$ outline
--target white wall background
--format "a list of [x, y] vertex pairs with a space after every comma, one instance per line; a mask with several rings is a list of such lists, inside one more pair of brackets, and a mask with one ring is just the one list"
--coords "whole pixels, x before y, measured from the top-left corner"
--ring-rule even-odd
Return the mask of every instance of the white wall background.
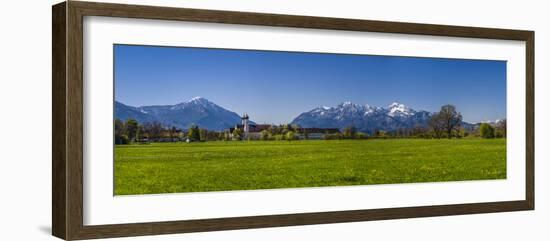
[[[387, 0], [383, 1], [339, 0], [335, 1], [301, 0], [254, 1], [240, 0], [227, 1], [219, 0], [185, 1], [166, 0], [162, 1], [131, 0], [115, 2], [148, 3], [185, 7], [322, 16], [489, 27], [536, 30], [536, 210], [531, 212], [504, 213], [337, 224], [262, 229], [126, 238], [119, 240], [187, 240], [191, 241], [208, 240], [339, 240], [443, 240], [548, 240], [550, 236], [548, 225], [550, 217], [550, 150], [546, 147], [550, 142], [543, 137], [550, 134], [549, 126], [544, 124], [550, 116], [543, 105], [550, 102], [549, 90], [550, 67], [550, 28], [547, 23], [550, 19], [546, 1], [525, 0], [521, 1], [487, 1], [465, 0], [454, 2], [431, 0]], [[51, 34], [51, 5], [58, 1], [8, 1], [2, 4], [0, 16], [0, 160], [0, 240], [58, 240], [49, 234], [51, 229]]]

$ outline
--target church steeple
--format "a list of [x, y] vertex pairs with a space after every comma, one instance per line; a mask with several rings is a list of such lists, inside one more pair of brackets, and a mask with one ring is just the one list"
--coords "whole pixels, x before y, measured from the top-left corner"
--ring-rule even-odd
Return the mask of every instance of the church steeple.
[[246, 113], [240, 118], [242, 119], [242, 123], [245, 136], [247, 136], [247, 135], [249, 131], [249, 117]]

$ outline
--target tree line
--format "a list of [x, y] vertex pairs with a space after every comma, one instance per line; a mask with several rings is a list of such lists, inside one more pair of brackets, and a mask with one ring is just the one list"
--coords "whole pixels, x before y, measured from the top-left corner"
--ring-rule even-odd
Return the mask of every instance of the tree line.
[[[224, 141], [239, 140], [252, 140], [275, 141], [280, 141], [284, 140], [289, 141], [298, 140], [302, 139], [303, 140], [311, 139], [312, 134], [308, 128], [302, 128], [301, 126], [294, 124], [283, 124], [279, 125], [271, 125], [267, 128], [261, 131], [256, 135], [250, 135], [246, 136], [243, 130], [239, 128], [234, 128], [232, 132], [228, 130], [222, 131], [220, 132], [201, 129], [197, 126], [194, 126], [189, 129], [188, 138], [193, 141], [211, 141], [220, 140]], [[366, 133], [357, 132], [355, 127], [349, 127], [344, 129], [343, 133], [323, 133], [324, 139], [355, 139], [361, 137], [366, 137]]]
[[[188, 141], [219, 141], [242, 140], [285, 140], [289, 141], [301, 139], [310, 139], [313, 133], [309, 133], [307, 128], [292, 124], [277, 125], [273, 125], [263, 130], [257, 135], [253, 135], [245, 136], [243, 130], [239, 128], [234, 128], [232, 132], [228, 130], [222, 131], [214, 131], [201, 128], [195, 124], [186, 130], [180, 129], [173, 126], [167, 127], [158, 122], [145, 123], [141, 124], [134, 119], [129, 119], [125, 121], [116, 118], [114, 125], [115, 144], [125, 144], [137, 142]], [[457, 111], [455, 106], [451, 105], [443, 105], [438, 112], [433, 113], [426, 125], [409, 128], [400, 128], [392, 131], [376, 130], [370, 133], [358, 131], [357, 127], [349, 126], [340, 131], [329, 133], [330, 132], [323, 133], [322, 138], [326, 140], [349, 139], [405, 138], [459, 138], [473, 136], [471, 137], [492, 138], [506, 138], [506, 120], [501, 121], [494, 126], [487, 123], [480, 124], [478, 128], [464, 128], [463, 121], [461, 113]]]
[[445, 105], [441, 107], [440, 111], [433, 114], [428, 123], [435, 138], [451, 138], [455, 137], [459, 138], [471, 135], [484, 138], [502, 138], [506, 137], [506, 119], [496, 124], [496, 128], [487, 123], [482, 123], [478, 129], [468, 130], [461, 125], [463, 125], [463, 121], [461, 113], [457, 111], [455, 106], [451, 105]]
[[137, 142], [150, 141], [172, 141], [179, 140], [183, 137], [184, 131], [175, 127], [164, 127], [161, 123], [157, 122], [149, 122], [141, 124], [134, 119], [130, 119], [123, 121], [117, 118], [114, 123], [114, 138], [115, 144], [125, 144]]
[[382, 130], [375, 130], [368, 134], [357, 131], [355, 127], [351, 126], [344, 128], [342, 133], [325, 135], [325, 139], [362, 139], [366, 138], [373, 139], [402, 138], [424, 138], [428, 139], [437, 138], [457, 138], [470, 137], [493, 138], [506, 138], [506, 119], [495, 124], [494, 126], [487, 123], [483, 123], [478, 126], [465, 128], [461, 113], [459, 113], [454, 105], [443, 105], [438, 112], [433, 113], [428, 121], [427, 125], [420, 125], [409, 128], [399, 128], [395, 130], [388, 131]]

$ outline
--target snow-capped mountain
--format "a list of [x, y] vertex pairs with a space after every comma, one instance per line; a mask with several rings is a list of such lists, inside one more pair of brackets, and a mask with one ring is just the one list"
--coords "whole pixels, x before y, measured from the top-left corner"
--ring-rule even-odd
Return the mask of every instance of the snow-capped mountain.
[[325, 106], [316, 108], [310, 111], [301, 114], [292, 121], [292, 124], [297, 124], [303, 127], [336, 128], [344, 128], [348, 126], [353, 126], [362, 131], [368, 132], [372, 132], [376, 130], [384, 130], [388, 131], [395, 130], [402, 128], [411, 128], [417, 126], [426, 126], [431, 116], [430, 112], [420, 110], [418, 111], [408, 107], [403, 104], [395, 102], [385, 108], [366, 105], [359, 105], [348, 102], [344, 102], [335, 107], [329, 107]]
[[123, 104], [119, 102], [115, 102], [115, 117], [124, 120], [131, 118], [135, 119], [141, 123], [157, 121], [166, 126], [174, 126], [180, 128], [186, 129], [193, 125], [198, 125], [199, 127], [211, 130], [222, 130], [233, 126], [241, 122], [240, 116], [234, 112], [227, 110], [212, 102], [202, 97], [195, 97], [187, 101], [174, 105], [164, 105], [150, 106], [134, 107]]
[[414, 115], [415, 111], [401, 103], [394, 102], [387, 107], [388, 113], [388, 115], [392, 117], [405, 117], [409, 116]]
[[[321, 106], [301, 114], [290, 123], [309, 128], [337, 128], [342, 129], [351, 125], [361, 131], [371, 133], [378, 129], [388, 131], [418, 127], [427, 127], [433, 113], [421, 110], [415, 110], [403, 104], [395, 102], [385, 107], [379, 107], [367, 105], [360, 105], [349, 102], [344, 102], [334, 107]], [[241, 123], [241, 119], [239, 115], [216, 104], [204, 98], [197, 97], [175, 105], [165, 105], [133, 107], [115, 101], [115, 117], [122, 120], [132, 118], [141, 123], [157, 121], [166, 126], [175, 126], [179, 128], [186, 129], [193, 125], [197, 125], [202, 128], [220, 131]], [[463, 122], [463, 127], [467, 129], [473, 129], [480, 125]]]

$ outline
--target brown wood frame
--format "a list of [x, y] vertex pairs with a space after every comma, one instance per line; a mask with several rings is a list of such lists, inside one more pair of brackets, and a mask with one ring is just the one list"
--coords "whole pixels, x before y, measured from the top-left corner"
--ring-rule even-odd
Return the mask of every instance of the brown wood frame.
[[[52, 6], [52, 100], [53, 104], [52, 137], [52, 234], [63, 239], [70, 240], [178, 233], [301, 225], [438, 216], [528, 210], [534, 210], [534, 35], [533, 31], [468, 27], [332, 18], [205, 10], [117, 4], [69, 1]], [[525, 41], [526, 73], [526, 191], [524, 200], [517, 200], [481, 203], [409, 207], [275, 215], [143, 223], [83, 226], [83, 49], [83, 16], [99, 16], [203, 22], [324, 29], [460, 37]]]

